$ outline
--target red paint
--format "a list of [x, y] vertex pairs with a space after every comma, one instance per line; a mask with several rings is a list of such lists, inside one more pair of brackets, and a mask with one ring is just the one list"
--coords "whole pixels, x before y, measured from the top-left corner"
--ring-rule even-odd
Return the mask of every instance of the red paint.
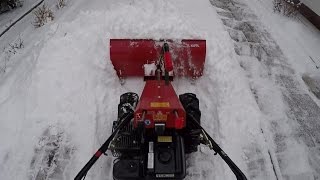
[[[150, 125], [146, 126], [146, 128], [154, 128], [154, 123], [165, 123], [167, 128], [181, 129], [185, 127], [185, 120], [186, 114], [183, 107], [170, 82], [168, 85], [165, 85], [165, 81], [161, 80], [162, 81], [152, 80], [147, 80], [144, 89], [140, 97], [140, 99], [135, 112], [134, 126], [137, 127], [140, 120], [138, 114], [142, 114], [143, 111], [147, 111], [145, 115], [145, 120], [150, 120]], [[151, 102], [169, 103], [170, 107], [151, 107]], [[168, 115], [166, 120], [157, 121], [153, 118], [157, 117], [161, 117], [165, 115]], [[181, 118], [177, 120], [177, 116], [175, 115], [174, 111], [177, 111], [178, 117]]]
[[175, 128], [178, 129], [182, 129], [184, 126], [184, 118], [178, 117], [175, 119]]
[[165, 52], [164, 55], [164, 62], [166, 71], [170, 72], [171, 71], [173, 70], [173, 63], [171, 57], [170, 52]]
[[[144, 76], [144, 72], [143, 65], [152, 63], [157, 61], [162, 51], [163, 41], [159, 41], [138, 39], [110, 39], [110, 58], [118, 76], [124, 77], [133, 76]], [[180, 42], [174, 42], [171, 40], [167, 40], [170, 50], [172, 62], [174, 67], [176, 68], [174, 72], [175, 76], [179, 76], [198, 77], [202, 76], [204, 67], [206, 52], [206, 40], [183, 40]]]
[[[163, 55], [165, 68], [168, 72], [174, 70], [174, 75], [182, 76], [197, 77], [202, 76], [206, 53], [206, 40], [183, 40], [178, 43], [171, 40], [163, 41], [145, 40], [141, 39], [136, 40], [124, 39], [110, 39], [110, 58], [119, 77], [136, 76], [144, 76], [144, 64], [148, 64], [156, 62], [165, 50]], [[179, 129], [183, 129], [186, 125], [186, 114], [184, 109], [170, 82], [167, 85], [164, 80], [147, 80], [139, 101], [135, 111], [134, 122], [134, 127], [137, 128], [138, 124], [142, 122], [144, 123], [146, 128], [154, 128], [156, 123], [165, 123], [166, 128]], [[164, 45], [165, 41], [168, 45], [169, 49]]]
[[100, 157], [102, 154], [103, 153], [99, 151], [98, 150], [95, 154], [96, 157]]

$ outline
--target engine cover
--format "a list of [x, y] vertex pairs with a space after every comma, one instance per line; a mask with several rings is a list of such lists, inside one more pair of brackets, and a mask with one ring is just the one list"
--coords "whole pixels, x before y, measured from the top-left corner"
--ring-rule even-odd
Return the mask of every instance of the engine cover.
[[167, 136], [153, 136], [153, 138], [148, 138], [143, 146], [140, 156], [136, 156], [130, 157], [130, 154], [123, 155], [116, 160], [113, 167], [113, 178], [116, 180], [124, 180], [149, 179], [147, 180], [156, 179], [175, 179], [179, 180], [184, 178], [186, 174], [185, 154], [184, 149], [184, 142], [182, 137], [177, 134]]
[[[167, 85], [164, 80], [147, 80], [139, 102], [137, 106], [135, 111], [134, 122], [134, 127], [137, 128], [139, 123], [145, 123], [145, 128], [154, 129], [156, 123], [161, 123], [165, 124], [165, 128], [182, 129], [186, 126], [186, 114], [184, 109], [170, 82], [169, 81]], [[143, 112], [145, 112], [145, 117], [143, 117]]]

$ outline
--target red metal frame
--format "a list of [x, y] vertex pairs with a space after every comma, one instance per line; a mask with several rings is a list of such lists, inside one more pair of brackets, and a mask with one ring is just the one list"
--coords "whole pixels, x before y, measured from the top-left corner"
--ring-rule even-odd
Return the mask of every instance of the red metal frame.
[[[165, 71], [170, 71], [174, 68], [174, 75], [182, 76], [197, 77], [202, 76], [204, 67], [206, 52], [206, 40], [183, 40], [179, 42], [173, 41], [171, 40], [159, 41], [140, 39], [110, 39], [110, 58], [119, 77], [136, 76], [144, 76], [144, 65], [154, 63], [159, 64], [164, 63]], [[144, 123], [146, 128], [154, 128], [156, 123], [164, 123], [166, 128], [183, 129], [186, 125], [186, 114], [184, 109], [170, 82], [168, 81], [160, 80], [162, 78], [159, 74], [153, 79], [158, 79], [158, 80], [147, 80], [134, 114], [134, 127], [137, 127], [140, 122]], [[164, 58], [159, 61], [161, 56]]]
[[155, 123], [165, 123], [166, 128], [170, 128], [181, 129], [185, 127], [185, 122], [186, 116], [185, 111], [179, 100], [179, 99], [174, 90], [170, 82], [166, 85], [164, 80], [159, 81], [157, 80], [147, 80], [144, 89], [141, 95], [140, 100], [135, 111], [134, 126], [137, 127], [138, 123], [142, 121], [142, 116], [144, 111], [146, 112], [145, 117], [144, 123], [146, 128], [154, 128]]
[[[162, 46], [165, 41], [158, 41], [146, 39], [110, 39], [110, 58], [115, 69], [119, 77], [138, 76], [144, 76], [143, 64], [150, 64], [157, 61], [162, 51]], [[206, 52], [206, 40], [183, 40], [179, 42], [170, 40], [165, 40], [169, 45], [170, 49], [170, 53], [174, 64], [174, 75], [179, 76], [198, 77], [202, 76], [204, 67]]]

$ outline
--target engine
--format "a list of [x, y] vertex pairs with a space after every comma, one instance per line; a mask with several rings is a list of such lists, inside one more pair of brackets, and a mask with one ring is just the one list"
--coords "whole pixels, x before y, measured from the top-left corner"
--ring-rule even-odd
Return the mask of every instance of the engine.
[[[113, 168], [113, 176], [115, 180], [146, 179], [183, 179], [186, 174], [186, 163], [185, 154], [196, 151], [199, 143], [200, 145], [200, 133], [196, 133], [194, 128], [190, 128], [191, 124], [186, 124], [182, 129], [176, 129], [171, 127], [172, 123], [165, 124], [171, 120], [161, 121], [152, 119], [153, 116], [147, 116], [145, 115], [155, 110], [153, 109], [143, 108], [139, 105], [143, 104], [143, 98], [138, 103], [138, 98], [136, 94], [132, 93], [125, 93], [120, 98], [120, 103], [118, 107], [118, 120], [113, 122], [113, 129], [116, 129], [120, 123], [121, 117], [129, 108], [134, 108], [136, 113], [140, 113], [142, 109], [144, 110], [143, 116], [136, 121], [137, 119], [132, 120], [128, 125], [119, 130], [117, 135], [112, 142], [109, 149], [116, 158]], [[198, 107], [198, 101], [193, 94], [185, 94], [180, 96], [180, 102], [177, 96], [176, 99], [180, 103], [181, 99], [186, 104]], [[172, 109], [172, 117], [177, 116]], [[181, 104], [181, 109], [185, 108]], [[171, 116], [168, 112], [167, 117]], [[188, 147], [184, 147], [187, 143]], [[197, 118], [200, 118], [199, 113]], [[143, 118], [144, 121], [139, 120]]]

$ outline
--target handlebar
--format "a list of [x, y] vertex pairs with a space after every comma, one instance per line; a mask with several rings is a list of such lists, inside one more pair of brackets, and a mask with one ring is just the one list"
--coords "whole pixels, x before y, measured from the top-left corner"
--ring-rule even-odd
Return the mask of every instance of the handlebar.
[[202, 129], [202, 130], [205, 134], [210, 142], [211, 142], [212, 146], [212, 148], [216, 153], [220, 155], [220, 156], [226, 163], [235, 175], [237, 179], [238, 180], [247, 180], [246, 176], [244, 174], [237, 166], [229, 157], [220, 147], [211, 137], [203, 128], [196, 120], [195, 117], [188, 113], [187, 114], [187, 115], [198, 128]]
[[90, 169], [92, 167], [102, 154], [106, 152], [111, 142], [120, 129], [127, 125], [133, 117], [133, 110], [129, 109], [128, 108], [128, 112], [123, 115], [120, 121], [120, 123], [111, 135], [92, 157], [87, 163], [80, 171], [76, 176], [74, 179], [75, 180], [81, 180], [85, 177], [87, 173]]

